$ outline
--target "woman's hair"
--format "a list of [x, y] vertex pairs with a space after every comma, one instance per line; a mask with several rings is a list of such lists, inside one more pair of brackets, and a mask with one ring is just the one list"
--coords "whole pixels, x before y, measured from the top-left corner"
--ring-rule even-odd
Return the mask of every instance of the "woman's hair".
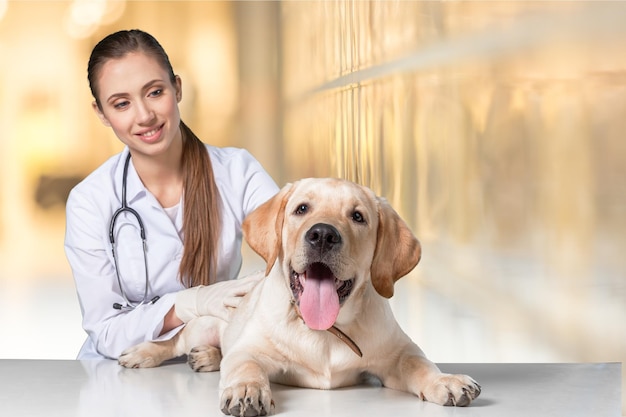
[[[221, 221], [220, 210], [221, 200], [214, 178], [210, 158], [205, 146], [189, 128], [181, 120], [180, 125], [183, 146], [181, 163], [183, 168], [184, 198], [183, 227], [184, 251], [179, 270], [179, 278], [185, 286], [209, 285], [216, 281], [218, 243]], [[168, 72], [171, 83], [175, 85], [176, 79], [172, 66], [164, 49], [152, 35], [139, 30], [129, 30], [116, 32], [104, 38], [93, 48], [88, 65], [88, 78], [91, 91], [97, 105], [101, 108], [98, 96], [98, 76], [104, 64], [111, 59], [119, 59], [132, 52], [140, 52], [155, 58], [161, 67]]]
[[88, 64], [88, 79], [91, 92], [99, 107], [101, 108], [101, 104], [98, 96], [99, 92], [97, 82], [102, 66], [111, 59], [120, 59], [129, 53], [138, 52], [144, 53], [156, 59], [160, 66], [168, 72], [171, 83], [175, 85], [176, 79], [173, 69], [168, 56], [164, 49], [153, 36], [140, 30], [126, 30], [113, 33], [102, 39], [93, 49]]

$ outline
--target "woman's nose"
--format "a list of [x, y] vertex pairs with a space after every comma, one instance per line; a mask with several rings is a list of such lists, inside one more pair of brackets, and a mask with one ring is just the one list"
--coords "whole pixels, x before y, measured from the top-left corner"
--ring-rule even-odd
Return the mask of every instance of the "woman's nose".
[[139, 124], [143, 124], [151, 122], [154, 118], [154, 112], [150, 106], [142, 101], [137, 104], [137, 121]]

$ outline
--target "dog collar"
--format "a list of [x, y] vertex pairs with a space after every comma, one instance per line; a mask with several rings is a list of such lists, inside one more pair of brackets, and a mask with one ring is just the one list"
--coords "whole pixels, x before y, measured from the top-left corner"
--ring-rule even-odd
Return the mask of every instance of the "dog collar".
[[357, 344], [348, 336], [334, 325], [327, 330], [328, 331], [337, 337], [342, 341], [356, 353], [359, 357], [363, 356], [361, 351]]

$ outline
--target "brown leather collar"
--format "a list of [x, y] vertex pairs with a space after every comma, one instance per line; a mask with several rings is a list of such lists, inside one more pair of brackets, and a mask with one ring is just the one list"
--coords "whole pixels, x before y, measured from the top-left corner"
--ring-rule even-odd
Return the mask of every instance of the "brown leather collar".
[[356, 353], [359, 357], [363, 356], [361, 351], [357, 344], [348, 336], [335, 326], [334, 325], [327, 330], [328, 331], [337, 337], [342, 341]]

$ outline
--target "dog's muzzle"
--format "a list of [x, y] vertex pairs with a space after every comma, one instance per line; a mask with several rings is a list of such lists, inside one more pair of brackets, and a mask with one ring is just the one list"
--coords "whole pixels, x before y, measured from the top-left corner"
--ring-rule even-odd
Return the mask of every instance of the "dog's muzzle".
[[292, 269], [290, 277], [290, 286], [297, 306], [303, 319], [308, 327], [315, 330], [326, 330], [335, 324], [341, 306], [352, 292], [354, 279], [346, 280], [341, 280], [336, 277], [328, 266], [318, 261], [308, 266], [304, 271], [299, 273]]
[[312, 226], [305, 234], [304, 239], [308, 246], [307, 251], [310, 262], [302, 271], [297, 271], [292, 267], [290, 274], [290, 286], [299, 312], [308, 327], [315, 330], [326, 330], [333, 326], [337, 318], [341, 306], [350, 295], [354, 284], [354, 278], [346, 280], [338, 278], [333, 270], [333, 260], [343, 243], [341, 235], [336, 228], [329, 224], [319, 223]]

